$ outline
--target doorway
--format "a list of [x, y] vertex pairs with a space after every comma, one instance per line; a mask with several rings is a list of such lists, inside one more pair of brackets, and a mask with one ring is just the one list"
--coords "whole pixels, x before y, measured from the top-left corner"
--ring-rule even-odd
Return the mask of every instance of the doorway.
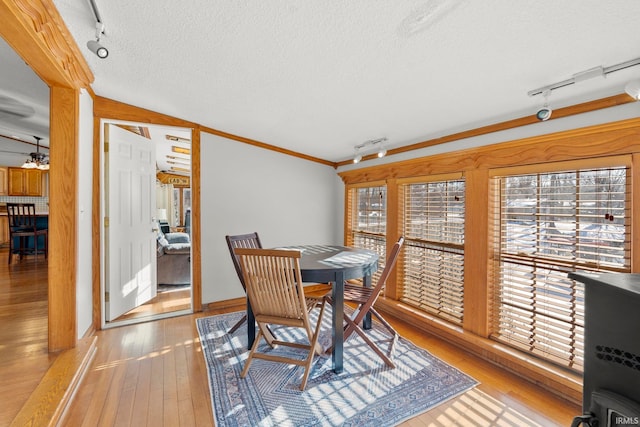
[[[108, 149], [102, 150], [103, 181], [102, 186], [104, 218], [108, 226], [104, 236], [104, 267], [101, 297], [103, 327], [118, 326], [186, 314], [193, 313], [191, 213], [191, 151], [192, 129], [108, 120], [101, 124], [101, 141], [108, 143]], [[123, 165], [122, 154], [137, 153], [138, 148], [151, 143], [152, 151], [139, 151], [136, 162], [153, 155], [153, 181], [150, 185], [143, 184], [149, 177], [131, 176], [130, 171], [142, 171], [147, 166], [138, 164], [124, 167], [125, 174], [117, 170]], [[125, 216], [140, 217], [142, 222], [129, 229], [130, 221], [120, 222], [123, 211]], [[132, 234], [137, 228], [143, 232], [137, 242]], [[131, 146], [121, 144], [124, 138], [131, 139]], [[131, 188], [131, 182], [135, 182], [135, 188]], [[136, 248], [132, 252], [126, 248]]]

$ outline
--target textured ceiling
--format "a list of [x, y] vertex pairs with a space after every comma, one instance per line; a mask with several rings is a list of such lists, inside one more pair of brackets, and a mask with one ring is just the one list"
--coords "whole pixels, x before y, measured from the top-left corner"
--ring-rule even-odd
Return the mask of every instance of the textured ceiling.
[[[88, 0], [53, 0], [95, 74], [94, 91], [98, 95], [168, 114], [227, 132], [335, 162], [352, 157], [354, 146], [370, 139], [386, 137], [391, 148], [534, 113], [544, 102], [540, 96], [528, 97], [527, 92], [597, 66], [609, 66], [640, 57], [640, 0], [598, 1], [591, 0], [491, 1], [452, 0], [410, 1], [380, 0], [324, 1], [196, 0], [185, 2], [170, 0], [96, 0], [106, 31], [101, 41], [110, 51], [107, 59], [99, 59], [86, 49], [86, 42], [95, 36], [95, 22]], [[624, 92], [625, 82], [640, 77], [640, 66], [553, 91], [548, 102], [556, 108]]]

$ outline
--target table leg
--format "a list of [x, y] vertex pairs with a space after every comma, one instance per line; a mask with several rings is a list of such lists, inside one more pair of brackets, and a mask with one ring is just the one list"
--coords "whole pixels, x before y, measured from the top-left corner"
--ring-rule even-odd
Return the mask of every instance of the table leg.
[[[370, 311], [364, 316], [363, 321], [363, 329], [372, 329], [371, 313]], [[365, 275], [363, 279], [363, 285], [366, 287], [371, 287], [372, 285], [372, 276], [370, 275]]]
[[247, 307], [246, 311], [247, 315], [247, 337], [248, 349], [252, 349], [251, 348], [255, 340], [256, 330], [256, 326], [255, 317], [251, 308], [248, 298], [247, 299]]
[[332, 313], [332, 336], [333, 340], [332, 357], [332, 362], [333, 368], [336, 373], [341, 373], [343, 370], [343, 353], [344, 331], [343, 327], [344, 317], [344, 272], [340, 271], [336, 273], [335, 282], [332, 283], [332, 299], [334, 303]]

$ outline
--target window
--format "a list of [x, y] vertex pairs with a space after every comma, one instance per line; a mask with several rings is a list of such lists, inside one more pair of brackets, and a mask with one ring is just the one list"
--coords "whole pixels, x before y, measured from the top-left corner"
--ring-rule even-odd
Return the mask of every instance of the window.
[[440, 181], [408, 183], [401, 186], [401, 192], [403, 200], [402, 217], [405, 245], [402, 260], [404, 274], [401, 301], [458, 324], [462, 323], [463, 313], [464, 257], [464, 224], [465, 206], [464, 202], [465, 182], [461, 179]]
[[584, 321], [584, 289], [582, 284], [569, 279], [566, 273], [578, 270], [621, 272], [630, 272], [630, 247], [629, 212], [630, 189], [629, 168], [623, 167], [584, 169], [497, 177], [498, 195], [497, 205], [499, 213], [495, 239], [498, 255], [495, 300], [493, 304], [493, 338], [556, 363], [579, 371], [583, 369]]
[[354, 187], [349, 190], [348, 214], [350, 219], [347, 240], [347, 244], [360, 248], [372, 250], [378, 253], [380, 257], [378, 272], [373, 277], [374, 284], [384, 267], [384, 262], [386, 255], [386, 218], [387, 196], [386, 186], [380, 185], [381, 186], [359, 187]]

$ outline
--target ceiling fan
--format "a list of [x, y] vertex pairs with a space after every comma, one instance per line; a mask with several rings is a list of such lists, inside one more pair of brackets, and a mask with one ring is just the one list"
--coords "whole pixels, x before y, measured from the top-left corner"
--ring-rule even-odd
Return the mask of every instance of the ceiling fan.
[[0, 95], [0, 118], [9, 117], [24, 118], [32, 117], [35, 113], [35, 109], [13, 98], [5, 96]]
[[39, 151], [39, 143], [42, 138], [37, 136], [33, 136], [36, 140], [36, 151], [28, 154], [32, 157], [26, 160], [22, 167], [28, 169], [34, 169], [49, 170], [49, 162], [48, 155]]

